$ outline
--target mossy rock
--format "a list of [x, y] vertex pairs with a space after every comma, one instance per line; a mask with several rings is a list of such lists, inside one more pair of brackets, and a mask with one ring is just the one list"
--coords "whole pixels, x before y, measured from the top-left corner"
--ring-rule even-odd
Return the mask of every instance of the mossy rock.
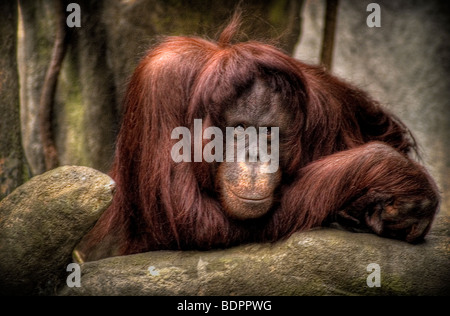
[[74, 248], [81, 238], [88, 231], [111, 202], [115, 185], [113, 181], [108, 176], [93, 169], [85, 167], [67, 167], [58, 168], [33, 178], [29, 181], [15, 190], [0, 203], [0, 294], [6, 295], [23, 294], [52, 294], [64, 278], [67, 264], [71, 261], [71, 254]]
[[[60, 295], [446, 295], [450, 294], [450, 284], [449, 217], [438, 217], [434, 228], [422, 244], [414, 245], [401, 241], [382, 238], [372, 234], [360, 234], [329, 228], [320, 229], [295, 234], [287, 240], [271, 244], [250, 244], [228, 249], [203, 252], [159, 251], [111, 258], [81, 264], [81, 287], [63, 288]], [[372, 263], [378, 264], [380, 271], [380, 286], [370, 287], [373, 270], [367, 268]]]

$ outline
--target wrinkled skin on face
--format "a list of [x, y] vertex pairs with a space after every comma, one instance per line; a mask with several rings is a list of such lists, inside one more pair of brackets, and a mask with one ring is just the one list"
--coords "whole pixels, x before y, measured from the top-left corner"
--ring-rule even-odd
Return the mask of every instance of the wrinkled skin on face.
[[[262, 162], [259, 155], [256, 162], [251, 162], [249, 158], [249, 138], [246, 137], [246, 158], [244, 163], [236, 160], [237, 148], [237, 141], [234, 142], [234, 148], [235, 158], [233, 162], [224, 161], [218, 167], [216, 179], [216, 186], [221, 198], [222, 205], [228, 216], [241, 220], [261, 217], [270, 210], [277, 198], [276, 193], [281, 181], [282, 171], [281, 165], [275, 170], [269, 170], [270, 164], [275, 162]], [[256, 80], [252, 87], [242, 94], [236, 103], [226, 109], [224, 115], [225, 121], [222, 127], [234, 127], [236, 132], [235, 139], [249, 127], [255, 127], [259, 137], [260, 127], [266, 127], [268, 152], [276, 149], [271, 147], [272, 127], [279, 127], [280, 148], [283, 148], [283, 134], [290, 130], [291, 119], [282, 105], [282, 101], [279, 95], [275, 93], [261, 80]], [[280, 150], [280, 161], [283, 161], [282, 153]]]

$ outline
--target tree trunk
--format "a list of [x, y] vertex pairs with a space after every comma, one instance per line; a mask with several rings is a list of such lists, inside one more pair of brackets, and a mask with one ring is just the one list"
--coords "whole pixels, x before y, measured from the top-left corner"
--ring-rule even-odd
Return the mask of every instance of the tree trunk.
[[84, 136], [84, 150], [89, 161], [89, 166], [98, 170], [105, 172], [109, 171], [113, 156], [115, 139], [119, 117], [117, 110], [117, 101], [112, 69], [107, 65], [106, 34], [105, 26], [101, 20], [103, 7], [108, 5], [108, 1], [78, 0], [82, 10], [81, 19], [81, 28], [76, 28], [77, 40], [73, 51], [78, 55], [78, 68], [81, 85], [81, 94], [84, 107], [84, 115], [83, 120], [85, 129]]
[[53, 0], [54, 11], [56, 16], [56, 22], [54, 26], [56, 32], [50, 62], [46, 74], [40, 97], [39, 110], [39, 122], [41, 139], [43, 146], [44, 157], [46, 170], [50, 170], [56, 168], [59, 164], [59, 160], [58, 153], [55, 142], [54, 129], [52, 124], [54, 109], [56, 90], [58, 79], [70, 37], [67, 29], [65, 16], [64, 14], [65, 10], [64, 1], [60, 0]]
[[325, 25], [323, 35], [323, 39], [321, 55], [321, 64], [328, 69], [331, 70], [332, 66], [332, 60], [334, 48], [334, 42], [336, 26], [337, 14], [338, 7], [339, 1], [337, 0], [326, 0], [326, 6]]
[[0, 12], [3, 12], [3, 16], [0, 20], [0, 62], [0, 113], [1, 113], [0, 126], [0, 200], [10, 193], [27, 179], [28, 175], [21, 140], [19, 90], [18, 75], [16, 55], [17, 39], [17, 22], [18, 18], [17, 3], [14, 1], [2, 1], [0, 4]]
[[38, 118], [39, 118], [39, 103], [43, 84], [46, 72], [51, 55], [51, 48], [53, 44], [54, 32], [52, 25], [54, 25], [54, 18], [50, 0], [19, 0], [20, 8], [20, 14], [18, 50], [18, 57], [20, 80], [20, 96], [22, 128], [22, 140], [25, 153], [33, 175], [37, 175], [45, 172], [45, 166], [44, 157]]

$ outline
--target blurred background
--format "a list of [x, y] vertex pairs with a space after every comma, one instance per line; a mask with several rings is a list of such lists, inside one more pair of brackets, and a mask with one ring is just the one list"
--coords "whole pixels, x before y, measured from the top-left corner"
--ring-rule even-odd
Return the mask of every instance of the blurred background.
[[[308, 63], [322, 64], [335, 74], [364, 89], [402, 119], [412, 131], [418, 141], [423, 161], [437, 181], [444, 197], [441, 213], [450, 213], [450, 2], [438, 0], [396, 0], [386, 1], [340, 0], [272, 0], [268, 1], [202, 0], [187, 1], [139, 0], [78, 1], [50, 0], [5, 0], [0, 5], [0, 135], [0, 199], [31, 177], [59, 165], [82, 165], [108, 172], [113, 156], [115, 139], [120, 122], [122, 100], [128, 80], [140, 59], [150, 47], [167, 35], [196, 35], [213, 39], [229, 19], [238, 3], [244, 12], [243, 34], [239, 40], [257, 39], [276, 44], [289, 54]], [[81, 27], [68, 28], [65, 22], [71, 12], [65, 11], [69, 3], [79, 3]], [[380, 27], [369, 27], [367, 5], [372, 2], [380, 4]]]

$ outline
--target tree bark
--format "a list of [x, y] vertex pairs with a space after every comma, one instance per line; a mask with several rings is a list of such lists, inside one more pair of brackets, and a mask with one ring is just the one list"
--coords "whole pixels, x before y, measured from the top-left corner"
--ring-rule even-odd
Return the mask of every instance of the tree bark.
[[52, 126], [53, 112], [54, 103], [58, 78], [67, 48], [69, 39], [69, 33], [67, 29], [63, 3], [65, 1], [59, 0], [53, 0], [56, 17], [56, 32], [52, 55], [43, 86], [39, 106], [39, 120], [41, 139], [43, 147], [46, 171], [55, 168], [59, 165], [58, 153], [55, 143], [55, 139]]
[[82, 10], [81, 19], [81, 27], [75, 29], [76, 39], [73, 52], [78, 55], [78, 68], [81, 85], [81, 96], [84, 107], [83, 123], [86, 130], [83, 134], [84, 146], [84, 151], [91, 167], [104, 172], [109, 171], [114, 152], [114, 146], [119, 117], [117, 110], [117, 104], [115, 87], [113, 79], [114, 75], [107, 62], [107, 37], [105, 27], [101, 19], [104, 7], [108, 5], [108, 1], [102, 1], [78, 0]]
[[46, 71], [51, 54], [51, 48], [54, 40], [53, 17], [52, 11], [50, 6], [51, 2], [44, 0], [19, 0], [20, 13], [19, 20], [18, 55], [20, 86], [20, 92], [22, 136], [22, 141], [25, 154], [33, 175], [38, 175], [46, 171], [38, 119], [39, 115], [39, 102]]
[[0, 113], [1, 113], [0, 126], [0, 200], [10, 193], [17, 187], [23, 183], [28, 177], [27, 168], [23, 152], [21, 140], [19, 92], [18, 75], [16, 55], [17, 49], [17, 26], [18, 16], [17, 3], [14, 1], [2, 1], [0, 4], [0, 12], [3, 12], [3, 16], [0, 20], [0, 62]]
[[324, 29], [321, 56], [321, 64], [327, 68], [327, 69], [331, 69], [332, 65], [332, 61], [334, 46], [334, 40], [336, 27], [337, 13], [338, 8], [339, 0], [326, 0], [326, 8], [325, 25]]

